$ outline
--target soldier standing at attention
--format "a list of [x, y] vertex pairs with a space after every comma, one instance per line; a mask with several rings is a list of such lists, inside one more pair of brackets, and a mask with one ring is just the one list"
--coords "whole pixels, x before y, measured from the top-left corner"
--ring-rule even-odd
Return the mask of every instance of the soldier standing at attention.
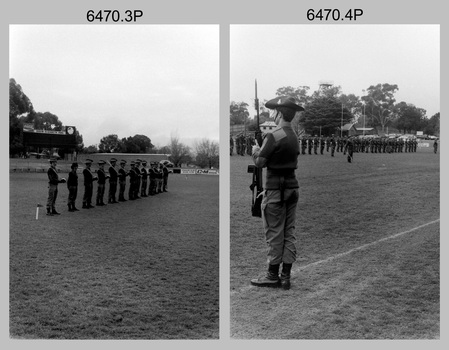
[[147, 162], [144, 160], [142, 160], [142, 165], [141, 174], [142, 178], [141, 183], [141, 197], [148, 197], [147, 192], [147, 188], [148, 182], [147, 177], [148, 179], [148, 173], [146, 168]]
[[336, 141], [335, 139], [333, 134], [329, 141], [330, 142], [331, 152], [331, 156], [334, 157], [336, 146]]
[[324, 151], [325, 145], [325, 141], [324, 137], [320, 137], [319, 141], [320, 145], [320, 153], [322, 156]]
[[135, 185], [134, 192], [135, 190], [134, 198], [136, 199], [140, 199], [141, 178], [142, 178], [140, 167], [142, 161], [140, 160], [142, 159], [136, 159], [135, 164], [135, 170], [134, 168], [136, 175], [135, 181]]
[[150, 168], [148, 172], [149, 174], [150, 183], [149, 186], [149, 195], [152, 196], [156, 194], [156, 174], [155, 167], [157, 163], [153, 162], [150, 162]]
[[438, 148], [438, 139], [435, 139], [434, 143], [433, 144], [434, 152], [436, 155]]
[[131, 168], [128, 173], [128, 174], [130, 178], [130, 182], [128, 194], [129, 200], [134, 200], [137, 198], [135, 197], [136, 189], [135, 191], [136, 186], [136, 182], [137, 176], [136, 169], [135, 165], [136, 165], [134, 161], [132, 161], [130, 162]]
[[[280, 286], [285, 289], [289, 289], [292, 264], [296, 261], [296, 243], [295, 230], [296, 208], [299, 196], [299, 186], [295, 173], [298, 161], [299, 147], [297, 137], [291, 125], [291, 121], [297, 112], [305, 110], [292, 97], [282, 96], [268, 101], [264, 106], [274, 110], [274, 120], [277, 126], [272, 133], [267, 134], [261, 147], [256, 144], [253, 148], [252, 156], [256, 167], [267, 167], [262, 204], [262, 218], [266, 241], [268, 245], [268, 270], [265, 276], [251, 280], [251, 284], [261, 287], [276, 287]], [[280, 264], [282, 264], [281, 276], [279, 277]]]
[[98, 179], [96, 175], [95, 177], [91, 171], [91, 165], [93, 161], [93, 160], [89, 159], [85, 159], [85, 168], [83, 171], [84, 181], [84, 185], [85, 189], [83, 199], [83, 204], [82, 208], [87, 209], [95, 208], [93, 207], [91, 203], [92, 203], [93, 187], [93, 181], [95, 181]]
[[156, 174], [157, 182], [157, 188], [156, 193], [161, 193], [164, 191], [162, 190], [163, 184], [163, 168], [162, 170], [163, 165], [160, 163], [159, 163]]
[[168, 184], [168, 180], [169, 172], [164, 163], [162, 168], [163, 176], [163, 184], [162, 188], [163, 192], [168, 192], [167, 188]]
[[234, 145], [234, 141], [232, 137], [232, 134], [230, 137], [230, 156], [234, 155], [233, 154]]
[[78, 211], [78, 210], [75, 205], [75, 202], [77, 197], [78, 181], [78, 177], [77, 173], [78, 163], [74, 162], [71, 166], [71, 171], [70, 171], [68, 176], [67, 185], [69, 193], [68, 198], [68, 211], [71, 212]]
[[345, 155], [347, 151], [348, 153], [347, 161], [351, 163], [353, 159], [354, 144], [354, 140], [353, 136], [349, 136], [351, 137], [347, 138], [343, 153]]
[[102, 206], [106, 205], [104, 202], [104, 198], [106, 179], [110, 178], [108, 174], [107, 176], [104, 169], [104, 165], [107, 163], [103, 160], [98, 161], [99, 166], [99, 170], [97, 172], [98, 179], [98, 183], [96, 201], [96, 205], [98, 206]]
[[121, 160], [120, 165], [120, 169], [118, 170], [119, 186], [119, 199], [117, 199], [121, 202], [125, 202], [126, 200], [124, 196], [126, 185], [126, 177], [128, 174], [125, 169], [126, 161], [127, 160]]
[[116, 158], [111, 158], [110, 161], [110, 166], [108, 170], [109, 174], [109, 182], [108, 203], [112, 204], [117, 203], [119, 202], [117, 201], [116, 200], [116, 196], [118, 177], [118, 173], [116, 169], [115, 168], [117, 160]]
[[64, 183], [67, 181], [63, 178], [60, 180], [56, 170], [57, 161], [56, 158], [50, 158], [49, 163], [50, 161], [50, 167], [47, 172], [48, 177], [49, 181], [48, 190], [47, 211], [47, 215], [51, 216], [54, 215], [60, 215], [60, 213], [56, 211], [55, 207], [55, 203], [57, 198], [58, 190], [58, 183]]

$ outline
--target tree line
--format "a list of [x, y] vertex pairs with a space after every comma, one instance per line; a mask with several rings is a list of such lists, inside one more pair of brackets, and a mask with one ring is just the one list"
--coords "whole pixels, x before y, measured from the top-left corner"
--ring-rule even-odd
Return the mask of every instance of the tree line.
[[[294, 87], [290, 86], [278, 88], [275, 96], [289, 95], [295, 97], [298, 102], [305, 107], [305, 111], [298, 113], [292, 123], [298, 134], [304, 133], [314, 135], [319, 133], [323, 135], [337, 134], [343, 124], [354, 122], [359, 127], [374, 127], [380, 132], [385, 133], [388, 127], [394, 128], [405, 134], [423, 130], [423, 134], [439, 135], [440, 129], [440, 112], [428, 118], [425, 110], [414, 105], [403, 101], [396, 103], [394, 95], [399, 89], [396, 84], [380, 84], [368, 86], [362, 97], [354, 94], [343, 94], [340, 86], [324, 85], [310, 95], [309, 86], [302, 86]], [[255, 117], [249, 119], [248, 103], [231, 101], [230, 118], [231, 125], [238, 124], [246, 124], [249, 130], [256, 130], [256, 122]], [[264, 106], [266, 99], [260, 106], [260, 123], [270, 120], [269, 112]]]
[[[194, 165], [204, 168], [209, 167], [219, 168], [219, 147], [217, 142], [205, 138], [195, 143], [193, 149], [181, 142], [178, 136], [172, 136], [169, 144], [159, 148], [155, 147], [148, 136], [140, 134], [119, 139], [116, 134], [107, 135], [101, 138], [98, 145], [90, 145], [85, 148], [82, 136], [76, 128], [76, 145], [75, 149], [61, 149], [60, 152], [66, 154], [74, 151], [78, 153], [146, 153], [167, 154], [169, 159], [176, 166], [181, 166], [181, 164]], [[11, 77], [9, 87], [10, 154], [11, 157], [28, 152], [31, 147], [25, 147], [22, 140], [23, 124], [28, 123], [33, 124], [34, 128], [38, 130], [47, 130], [60, 131], [64, 130], [64, 126], [61, 120], [55, 115], [49, 112], [42, 113], [36, 112], [31, 101], [23, 91], [21, 86]]]

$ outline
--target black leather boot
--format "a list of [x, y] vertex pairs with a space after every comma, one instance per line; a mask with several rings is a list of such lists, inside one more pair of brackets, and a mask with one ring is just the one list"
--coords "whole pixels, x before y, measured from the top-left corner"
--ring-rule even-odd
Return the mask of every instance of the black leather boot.
[[290, 281], [291, 272], [292, 264], [289, 264], [283, 263], [281, 275], [280, 280], [281, 287], [286, 290], [290, 289], [291, 284]]
[[268, 270], [265, 276], [261, 277], [257, 279], [252, 279], [251, 282], [252, 285], [260, 287], [272, 287], [276, 288], [280, 286], [279, 271], [280, 264], [274, 265], [268, 264]]

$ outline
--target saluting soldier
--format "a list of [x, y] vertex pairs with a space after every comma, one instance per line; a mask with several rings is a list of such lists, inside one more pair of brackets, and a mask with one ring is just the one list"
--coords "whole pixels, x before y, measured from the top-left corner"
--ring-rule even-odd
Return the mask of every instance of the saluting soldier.
[[113, 204], [119, 202], [116, 200], [116, 196], [118, 177], [118, 173], [116, 169], [115, 168], [117, 160], [116, 158], [111, 158], [110, 161], [110, 166], [108, 170], [109, 174], [109, 186], [108, 203]]
[[106, 173], [104, 169], [104, 165], [107, 163], [103, 160], [101, 160], [97, 163], [99, 164], [99, 168], [97, 172], [98, 179], [98, 183], [96, 201], [96, 205], [99, 206], [105, 206], [104, 199], [105, 187], [106, 181], [109, 177], [109, 175], [106, 175]]
[[121, 160], [120, 163], [120, 169], [118, 170], [119, 184], [119, 199], [117, 199], [121, 202], [125, 202], [126, 200], [124, 196], [125, 191], [126, 187], [126, 178], [128, 175], [127, 171], [125, 170], [126, 160]]
[[141, 197], [148, 197], [147, 193], [148, 177], [148, 173], [146, 168], [147, 162], [148, 161], [142, 160], [142, 165], [141, 174], [142, 178], [141, 179]]
[[91, 170], [91, 165], [93, 161], [93, 160], [89, 159], [85, 159], [85, 168], [83, 169], [84, 183], [84, 189], [83, 204], [82, 208], [86, 209], [90, 209], [95, 207], [90, 203], [92, 203], [93, 187], [93, 181], [99, 180], [98, 179], [98, 177], [93, 174]]
[[47, 172], [48, 177], [49, 181], [48, 190], [47, 211], [47, 215], [51, 216], [54, 215], [60, 215], [60, 213], [56, 211], [55, 207], [55, 203], [57, 198], [58, 190], [58, 184], [67, 182], [64, 177], [60, 179], [56, 170], [57, 161], [56, 158], [50, 158], [49, 163], [50, 161], [50, 167]]
[[72, 163], [71, 167], [71, 171], [69, 173], [67, 183], [67, 187], [69, 192], [68, 199], [68, 211], [71, 212], [75, 211], [79, 211], [80, 210], [76, 208], [75, 203], [77, 197], [78, 181], [77, 168], [78, 170], [78, 163], [74, 162], [76, 163]]

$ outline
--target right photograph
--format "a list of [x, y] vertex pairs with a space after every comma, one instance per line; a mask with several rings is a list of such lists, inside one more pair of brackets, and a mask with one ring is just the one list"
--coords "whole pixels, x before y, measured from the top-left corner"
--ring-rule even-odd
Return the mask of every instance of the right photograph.
[[231, 25], [230, 33], [230, 336], [235, 339], [440, 339], [440, 25]]

